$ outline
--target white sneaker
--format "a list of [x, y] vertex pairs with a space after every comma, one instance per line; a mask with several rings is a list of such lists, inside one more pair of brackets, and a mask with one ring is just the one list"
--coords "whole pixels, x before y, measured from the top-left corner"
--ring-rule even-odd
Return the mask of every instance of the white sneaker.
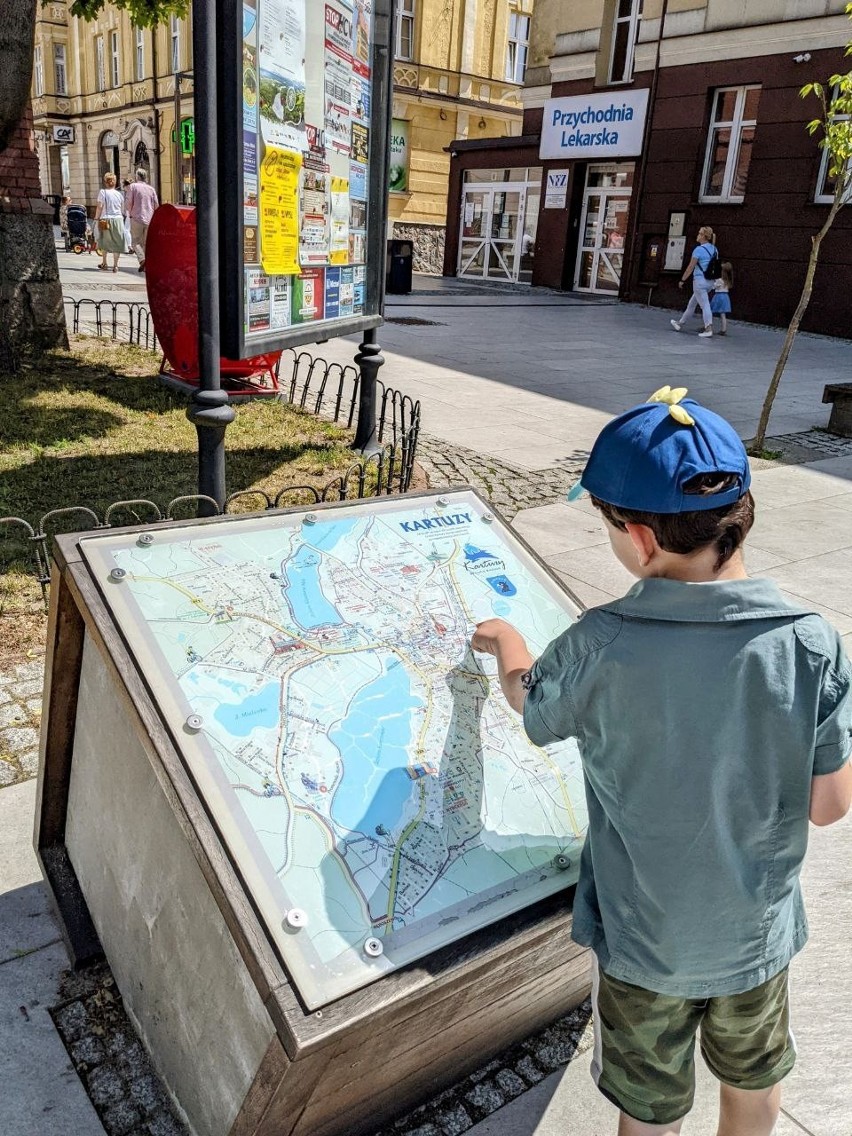
[[671, 326], [675, 331], [679, 332], [683, 329], [681, 323], [674, 319], [671, 319], [670, 322]]
[[713, 333], [712, 329], [706, 329], [699, 333], [699, 337], [704, 338], [708, 338], [712, 337], [714, 333]]

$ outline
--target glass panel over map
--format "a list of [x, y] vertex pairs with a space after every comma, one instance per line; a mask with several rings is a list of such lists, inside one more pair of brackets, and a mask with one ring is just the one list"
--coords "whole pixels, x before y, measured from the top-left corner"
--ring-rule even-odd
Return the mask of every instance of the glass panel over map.
[[211, 814], [307, 1008], [315, 1008], [576, 881], [586, 815], [579, 756], [573, 743], [540, 749], [531, 744], [500, 691], [493, 659], [470, 651], [474, 623], [496, 615], [518, 626], [536, 655], [578, 614], [566, 595], [473, 491], [371, 501], [308, 513], [278, 514], [81, 540], [81, 548], [168, 723]]

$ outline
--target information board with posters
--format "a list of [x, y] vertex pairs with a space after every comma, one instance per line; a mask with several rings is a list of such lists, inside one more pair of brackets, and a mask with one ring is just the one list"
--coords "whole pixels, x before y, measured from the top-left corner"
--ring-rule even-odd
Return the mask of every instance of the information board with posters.
[[388, 174], [391, 0], [218, 0], [222, 59], [222, 90], [219, 109], [222, 273], [222, 346], [225, 354], [235, 359], [355, 332], [380, 324], [384, 277], [385, 196]]

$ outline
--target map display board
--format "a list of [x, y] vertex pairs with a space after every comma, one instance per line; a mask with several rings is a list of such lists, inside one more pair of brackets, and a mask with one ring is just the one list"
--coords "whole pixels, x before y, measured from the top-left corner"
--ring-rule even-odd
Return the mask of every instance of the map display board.
[[217, 0], [223, 74], [219, 116], [223, 279], [236, 284], [223, 289], [222, 341], [225, 352], [236, 359], [349, 333], [379, 324], [384, 272], [385, 204], [389, 131], [390, 0]]
[[579, 755], [573, 742], [541, 749], [531, 744], [500, 690], [493, 659], [470, 650], [474, 624], [496, 614], [518, 626], [535, 655], [572, 622], [578, 611], [538, 562], [472, 490], [373, 500], [310, 512], [276, 513], [159, 530], [82, 538], [79, 546], [170, 728], [199, 791], [307, 1008], [314, 1009], [575, 882], [587, 819]]

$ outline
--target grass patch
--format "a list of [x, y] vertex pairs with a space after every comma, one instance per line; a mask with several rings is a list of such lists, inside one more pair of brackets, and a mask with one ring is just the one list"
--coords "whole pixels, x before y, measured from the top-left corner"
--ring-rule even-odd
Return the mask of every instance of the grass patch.
[[[172, 498], [197, 492], [197, 434], [186, 416], [186, 399], [156, 382], [159, 355], [129, 345], [79, 336], [68, 351], [54, 351], [28, 364], [15, 376], [0, 374], [0, 516], [21, 517], [35, 528], [48, 510], [84, 505], [101, 516], [115, 500], [149, 498], [162, 509]], [[273, 497], [287, 486], [310, 485], [320, 489], [350, 466], [356, 457], [349, 448], [352, 432], [272, 399], [238, 404], [236, 420], [227, 430], [228, 491], [258, 487]], [[41, 593], [27, 567], [30, 551], [23, 529], [13, 531], [0, 528], [0, 615], [3, 633], [0, 637], [0, 669], [40, 651], [45, 629]], [[67, 519], [55, 531], [91, 527], [81, 516]], [[140, 510], [117, 518], [118, 524], [153, 519]], [[262, 507], [259, 499], [245, 502], [245, 510]]]

